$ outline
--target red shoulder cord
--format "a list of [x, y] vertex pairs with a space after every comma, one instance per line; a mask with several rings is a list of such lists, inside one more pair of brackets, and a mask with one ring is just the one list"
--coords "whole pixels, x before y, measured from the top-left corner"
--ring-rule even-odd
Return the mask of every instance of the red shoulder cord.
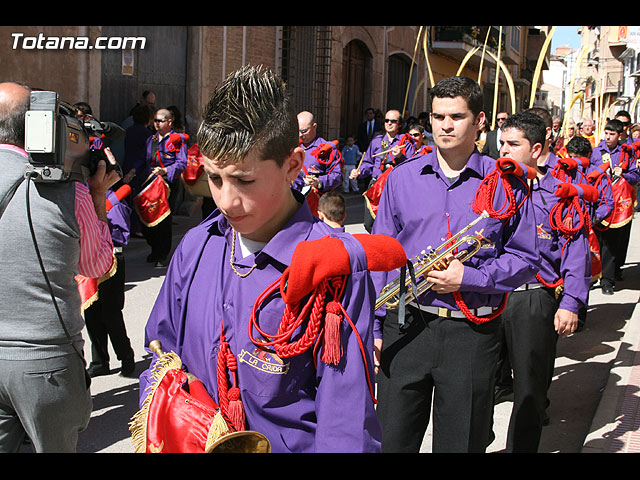
[[568, 172], [575, 170], [581, 175], [579, 181], [577, 178], [575, 183], [583, 183], [585, 176], [584, 172], [578, 169], [578, 159], [583, 167], [588, 166], [589, 160], [584, 157], [580, 157], [577, 159], [571, 158], [560, 158], [550, 174], [556, 178], [563, 182], [572, 183], [572, 179]]
[[[527, 193], [520, 204], [516, 204], [515, 196], [513, 188], [508, 180], [509, 176], [514, 176], [512, 173], [508, 173], [498, 167], [484, 178], [476, 192], [474, 202], [472, 207], [474, 212], [479, 214], [486, 210], [491, 217], [501, 220], [506, 220], [512, 217], [519, 209], [530, 195], [530, 191], [528, 185], [519, 175], [514, 175], [518, 180], [522, 182], [526, 189]], [[479, 317], [473, 314], [464, 301], [461, 293], [458, 291], [452, 293], [457, 306], [467, 319], [477, 324], [482, 324], [494, 319], [502, 314], [506, 306], [506, 302], [509, 294], [505, 293], [501, 302], [497, 309], [489, 315], [485, 317]], [[503, 188], [506, 197], [505, 202], [501, 208], [496, 210], [493, 204], [495, 193], [500, 184]]]
[[[584, 228], [587, 233], [591, 230], [591, 221], [589, 213], [581, 205], [578, 195], [573, 195], [560, 198], [556, 204], [551, 209], [549, 215], [549, 222], [552, 229], [558, 231], [566, 240], [561, 249], [561, 256], [563, 255], [564, 249], [568, 243], [580, 229]], [[550, 282], [543, 279], [538, 272], [536, 279], [546, 287], [551, 288], [556, 288], [564, 283], [562, 277], [554, 282]], [[573, 218], [576, 213], [579, 219], [577, 226], [573, 226]]]
[[[240, 431], [245, 429], [245, 415], [237, 380], [237, 359], [231, 351], [230, 347], [223, 334], [223, 325], [221, 321], [220, 346], [218, 351], [217, 366], [218, 400], [219, 400], [220, 412], [232, 431]], [[229, 389], [227, 377], [227, 371], [231, 372], [232, 383]]]
[[314, 149], [311, 153], [321, 165], [330, 165], [334, 160], [337, 156], [337, 160], [331, 168], [326, 174], [330, 173], [338, 164], [342, 169], [343, 160], [341, 155], [338, 150], [332, 147], [337, 144], [337, 140], [329, 143], [325, 143]]
[[[413, 144], [413, 138], [406, 133], [402, 135], [398, 143], [396, 146], [400, 146], [403, 154], [406, 155], [406, 146], [409, 141]], [[382, 158], [380, 165], [380, 169], [382, 173], [387, 169], [393, 168], [396, 164], [396, 159], [392, 155], [393, 164], [388, 166], [385, 161], [386, 157], [392, 153], [388, 151]]]
[[[526, 186], [527, 194], [519, 205], [516, 205], [513, 190], [508, 178], [514, 174], [504, 172], [497, 167], [494, 171], [485, 176], [476, 192], [473, 207], [473, 211], [478, 214], [487, 211], [491, 217], [501, 220], [505, 220], [511, 218], [524, 203], [530, 194], [528, 186], [524, 180], [518, 175], [514, 176]], [[505, 202], [501, 208], [497, 210], [493, 206], [495, 193], [499, 185], [501, 184], [506, 195]]]
[[[343, 294], [346, 283], [346, 277], [342, 276], [323, 280], [311, 294], [304, 305], [300, 302], [291, 305], [286, 303], [281, 321], [276, 334], [268, 334], [259, 327], [256, 317], [257, 309], [267, 297], [280, 288], [280, 277], [275, 281], [257, 298], [252, 310], [249, 325], [249, 338], [258, 348], [273, 347], [279, 357], [286, 358], [296, 356], [306, 351], [313, 345], [314, 363], [317, 367], [317, 351], [322, 346], [321, 360], [327, 364], [338, 365], [342, 356], [342, 347], [340, 341], [341, 319], [346, 319], [357, 339], [364, 363], [367, 382], [371, 397], [376, 405], [373, 385], [367, 366], [366, 356], [363, 342], [355, 326], [339, 300]], [[308, 321], [304, 330], [297, 340], [292, 341], [293, 334], [303, 323], [308, 317]], [[255, 339], [253, 333], [254, 329], [268, 341], [260, 341]], [[324, 305], [328, 297], [329, 301]]]
[[621, 152], [619, 164], [623, 171], [627, 170], [629, 166], [631, 154], [635, 149], [630, 145], [624, 143], [621, 147]]
[[[609, 162], [599, 166], [594, 170], [586, 176], [587, 182], [602, 192], [600, 200], [598, 207], [602, 205], [602, 203], [607, 201], [605, 190], [601, 190], [602, 180], [606, 175], [608, 177], [607, 171], [612, 167]], [[597, 225], [593, 225], [592, 228], [596, 230], [603, 231], [609, 227], [601, 227]], [[612, 190], [612, 182], [610, 177], [609, 177], [608, 188]]]

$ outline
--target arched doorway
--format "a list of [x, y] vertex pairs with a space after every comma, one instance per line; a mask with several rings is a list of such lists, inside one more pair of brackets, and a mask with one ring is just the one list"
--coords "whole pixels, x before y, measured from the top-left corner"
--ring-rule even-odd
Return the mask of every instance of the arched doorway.
[[360, 124], [364, 117], [364, 111], [369, 105], [365, 104], [366, 99], [370, 98], [370, 75], [367, 74], [370, 70], [372, 56], [366, 46], [358, 40], [353, 40], [346, 45], [343, 50], [343, 69], [342, 92], [340, 120], [340, 134], [343, 139], [350, 135], [356, 135]]
[[[411, 102], [414, 96], [416, 85], [416, 80], [415, 69], [410, 81], [408, 96], [407, 94], [407, 86], [409, 79], [411, 68], [411, 60], [402, 54], [394, 54], [389, 57], [388, 70], [387, 101], [387, 110], [394, 109], [402, 112], [405, 101], [405, 97], [407, 97], [407, 109], [411, 109]], [[414, 111], [410, 113], [415, 115]]]

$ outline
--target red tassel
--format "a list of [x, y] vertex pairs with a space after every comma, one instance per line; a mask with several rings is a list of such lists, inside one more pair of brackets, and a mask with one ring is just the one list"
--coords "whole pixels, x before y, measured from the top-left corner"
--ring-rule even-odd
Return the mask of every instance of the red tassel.
[[322, 359], [324, 363], [336, 365], [339, 363], [342, 355], [341, 340], [341, 326], [342, 318], [340, 304], [336, 301], [332, 301], [327, 305], [326, 310], [325, 322], [323, 339], [324, 341]]
[[241, 400], [240, 391], [238, 387], [233, 387], [229, 389], [229, 408], [228, 412], [229, 418], [232, 423], [234, 429], [237, 431], [245, 430], [245, 417], [243, 405]]

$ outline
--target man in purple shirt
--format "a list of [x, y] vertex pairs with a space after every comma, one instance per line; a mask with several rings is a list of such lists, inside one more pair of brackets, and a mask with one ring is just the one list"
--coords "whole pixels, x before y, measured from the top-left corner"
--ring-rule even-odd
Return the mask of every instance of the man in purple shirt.
[[[397, 312], [389, 309], [376, 331], [376, 350], [381, 350], [378, 374], [378, 413], [383, 429], [382, 452], [418, 452], [428, 425], [433, 397], [433, 452], [484, 452], [489, 443], [494, 382], [499, 350], [499, 318], [495, 318], [507, 293], [532, 279], [539, 269], [539, 264], [533, 207], [527, 199], [527, 185], [520, 176], [506, 175], [508, 186], [514, 193], [516, 210], [508, 219], [484, 218], [467, 232], [482, 240], [482, 249], [463, 264], [460, 260], [453, 259], [446, 270], [428, 272], [427, 279], [434, 286], [407, 306], [406, 318], [402, 324]], [[474, 143], [485, 119], [481, 90], [474, 81], [464, 77], [451, 77], [441, 81], [432, 90], [431, 121], [436, 149], [428, 154], [414, 157], [395, 167], [389, 175], [380, 202], [372, 233], [389, 235], [399, 240], [409, 258], [445, 243], [454, 234], [480, 217], [472, 208], [479, 188], [486, 176], [496, 171], [496, 160], [479, 154]], [[507, 188], [497, 190], [492, 202], [496, 210], [504, 205]], [[392, 280], [393, 274], [374, 275], [378, 289]]]
[[[258, 67], [245, 67], [231, 74], [214, 93], [208, 104], [198, 137], [209, 185], [219, 211], [188, 232], [174, 253], [164, 282], [146, 327], [145, 342], [160, 340], [164, 351], [174, 351], [180, 356], [186, 369], [202, 381], [214, 401], [220, 405], [228, 380], [239, 388], [246, 419], [246, 428], [264, 434], [270, 441], [273, 452], [378, 452], [380, 447], [380, 427], [375, 413], [373, 396], [373, 314], [376, 292], [361, 249], [353, 236], [337, 232], [313, 215], [300, 193], [290, 187], [303, 165], [304, 151], [298, 145], [298, 127], [284, 84], [271, 71]], [[341, 240], [350, 256], [350, 272], [340, 301], [355, 327], [343, 325], [341, 332], [342, 358], [337, 366], [324, 362], [313, 347], [292, 356], [278, 354], [276, 347], [265, 344], [282, 323], [285, 306], [281, 295], [271, 294], [262, 302], [257, 302], [258, 297], [279, 279], [294, 257], [294, 249], [302, 242], [316, 240], [328, 235]], [[217, 364], [228, 344], [235, 360], [221, 380]], [[150, 371], [145, 371], [140, 378], [142, 393], [150, 383]], [[292, 341], [298, 338], [305, 323], [292, 334]], [[238, 100], [238, 91], [244, 92], [242, 100]], [[329, 251], [315, 252], [326, 257]], [[259, 322], [260, 334], [254, 321]]]
[[[608, 121], [604, 130], [604, 141], [594, 148], [591, 157], [592, 166], [596, 168], [610, 163], [609, 175], [611, 175], [615, 206], [613, 215], [606, 223], [608, 227], [605, 231], [597, 231], [601, 248], [602, 272], [600, 283], [603, 295], [612, 295], [614, 290], [616, 281], [622, 280], [622, 267], [625, 261], [633, 217], [635, 194], [634, 188], [640, 180], [640, 176], [635, 155], [629, 154], [628, 166], [622, 163], [623, 148], [630, 148], [626, 145], [620, 145], [619, 140], [624, 128], [620, 120], [613, 119]], [[617, 190], [623, 186], [622, 180], [631, 186], [625, 190]], [[622, 210], [626, 212], [626, 216], [614, 211], [626, 205]]]
[[[553, 176], [553, 171], [537, 164], [546, 140], [546, 128], [542, 119], [534, 113], [524, 112], [511, 115], [503, 125], [501, 157], [516, 160], [537, 171], [537, 179], [531, 182], [531, 198], [534, 206], [537, 229], [536, 233], [541, 259], [541, 267], [535, 279], [526, 282], [510, 295], [501, 318], [503, 351], [509, 360], [513, 373], [514, 402], [508, 430], [506, 451], [536, 453], [544, 421], [548, 388], [553, 370], [558, 336], [565, 338], [577, 330], [579, 308], [586, 306], [591, 274], [591, 262], [588, 238], [588, 223], [572, 211], [572, 225], [577, 228], [581, 220], [583, 227], [574, 233], [560, 231], [564, 226], [550, 223], [552, 212], [564, 200], [554, 195], [560, 185], [579, 185], [568, 179], [566, 183]], [[588, 205], [580, 198], [582, 214], [588, 216]], [[562, 284], [561, 294], [556, 290]]]
[[[312, 113], [304, 111], [298, 114], [299, 135], [300, 145], [305, 155], [303, 167], [292, 184], [293, 188], [307, 195], [308, 189], [313, 188], [318, 197], [333, 190], [342, 184], [342, 158], [336, 145], [317, 135], [318, 126]], [[317, 214], [315, 200], [311, 205], [313, 214]]]
[[[413, 142], [406, 136], [401, 134], [402, 116], [398, 110], [390, 110], [385, 113], [384, 124], [385, 133], [374, 137], [370, 143], [358, 167], [351, 172], [350, 179], [364, 178], [368, 183], [365, 191], [372, 186], [387, 168], [391, 168], [414, 155], [415, 149]], [[374, 219], [373, 215], [365, 208], [364, 226], [370, 233]]]
[[[152, 173], [164, 177], [169, 186], [169, 205], [172, 212], [175, 207], [176, 192], [180, 176], [187, 164], [187, 146], [184, 136], [175, 132], [173, 128], [174, 115], [167, 109], [160, 109], [155, 113], [154, 122], [156, 133], [149, 137], [146, 144], [146, 157], [144, 165], [133, 164], [138, 181], [145, 182]], [[151, 252], [147, 258], [147, 262], [154, 263], [156, 267], [166, 267], [172, 244], [172, 215], [168, 215], [160, 223], [151, 227], [143, 225], [142, 232], [151, 248]]]

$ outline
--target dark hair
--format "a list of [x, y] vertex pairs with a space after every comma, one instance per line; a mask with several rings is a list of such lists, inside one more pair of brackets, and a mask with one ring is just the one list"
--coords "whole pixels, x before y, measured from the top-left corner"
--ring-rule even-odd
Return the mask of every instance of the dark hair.
[[255, 148], [262, 160], [271, 159], [281, 166], [286, 158], [299, 143], [298, 120], [293, 108], [284, 82], [268, 68], [260, 66], [245, 66], [230, 74], [226, 79], [213, 93], [206, 107], [197, 136], [199, 147], [203, 155], [216, 162], [240, 162]]
[[535, 107], [525, 110], [538, 116], [543, 120], [546, 127], [551, 129], [553, 126], [553, 121], [552, 117], [549, 112], [545, 109], [540, 107]]
[[545, 145], [546, 137], [546, 125], [541, 117], [529, 111], [521, 112], [508, 116], [501, 128], [504, 132], [505, 131], [511, 128], [516, 129], [522, 132], [524, 136], [529, 142], [531, 146], [539, 142], [543, 146]]
[[591, 144], [587, 138], [580, 136], [575, 136], [566, 144], [566, 149], [568, 153], [573, 156], [584, 157], [588, 158], [591, 156], [592, 150]]
[[483, 109], [483, 94], [478, 84], [471, 79], [466, 77], [457, 76], [446, 78], [438, 82], [430, 91], [432, 102], [434, 98], [452, 98], [461, 97], [465, 99], [468, 107], [476, 117]]
[[92, 111], [91, 107], [88, 103], [84, 102], [79, 102], [75, 104], [74, 103], [73, 107], [75, 110], [79, 110], [85, 115], [92, 115]]
[[611, 119], [609, 120], [608, 120], [605, 126], [604, 130], [607, 130], [616, 132], [619, 134], [623, 132], [624, 131], [624, 127], [623, 123], [619, 120], [615, 119]]
[[423, 133], [425, 132], [425, 128], [422, 124], [418, 123], [413, 123], [407, 128], [407, 132], [409, 132], [412, 130], [417, 130], [421, 133]]
[[170, 111], [172, 115], [173, 119], [173, 127], [176, 132], [184, 132], [184, 126], [182, 114], [176, 105], [172, 105], [165, 108]]
[[154, 114], [154, 112], [151, 106], [147, 104], [142, 104], [134, 108], [132, 112], [132, 119], [135, 124], [140, 124], [147, 125], [150, 121]]
[[338, 192], [330, 192], [321, 196], [318, 202], [318, 211], [323, 213], [330, 221], [341, 223], [345, 219], [346, 211], [346, 202], [344, 197]]
[[614, 117], [616, 119], [620, 117], [625, 117], [629, 119], [629, 121], [631, 120], [631, 116], [629, 112], [625, 110], [621, 110], [617, 111]]

